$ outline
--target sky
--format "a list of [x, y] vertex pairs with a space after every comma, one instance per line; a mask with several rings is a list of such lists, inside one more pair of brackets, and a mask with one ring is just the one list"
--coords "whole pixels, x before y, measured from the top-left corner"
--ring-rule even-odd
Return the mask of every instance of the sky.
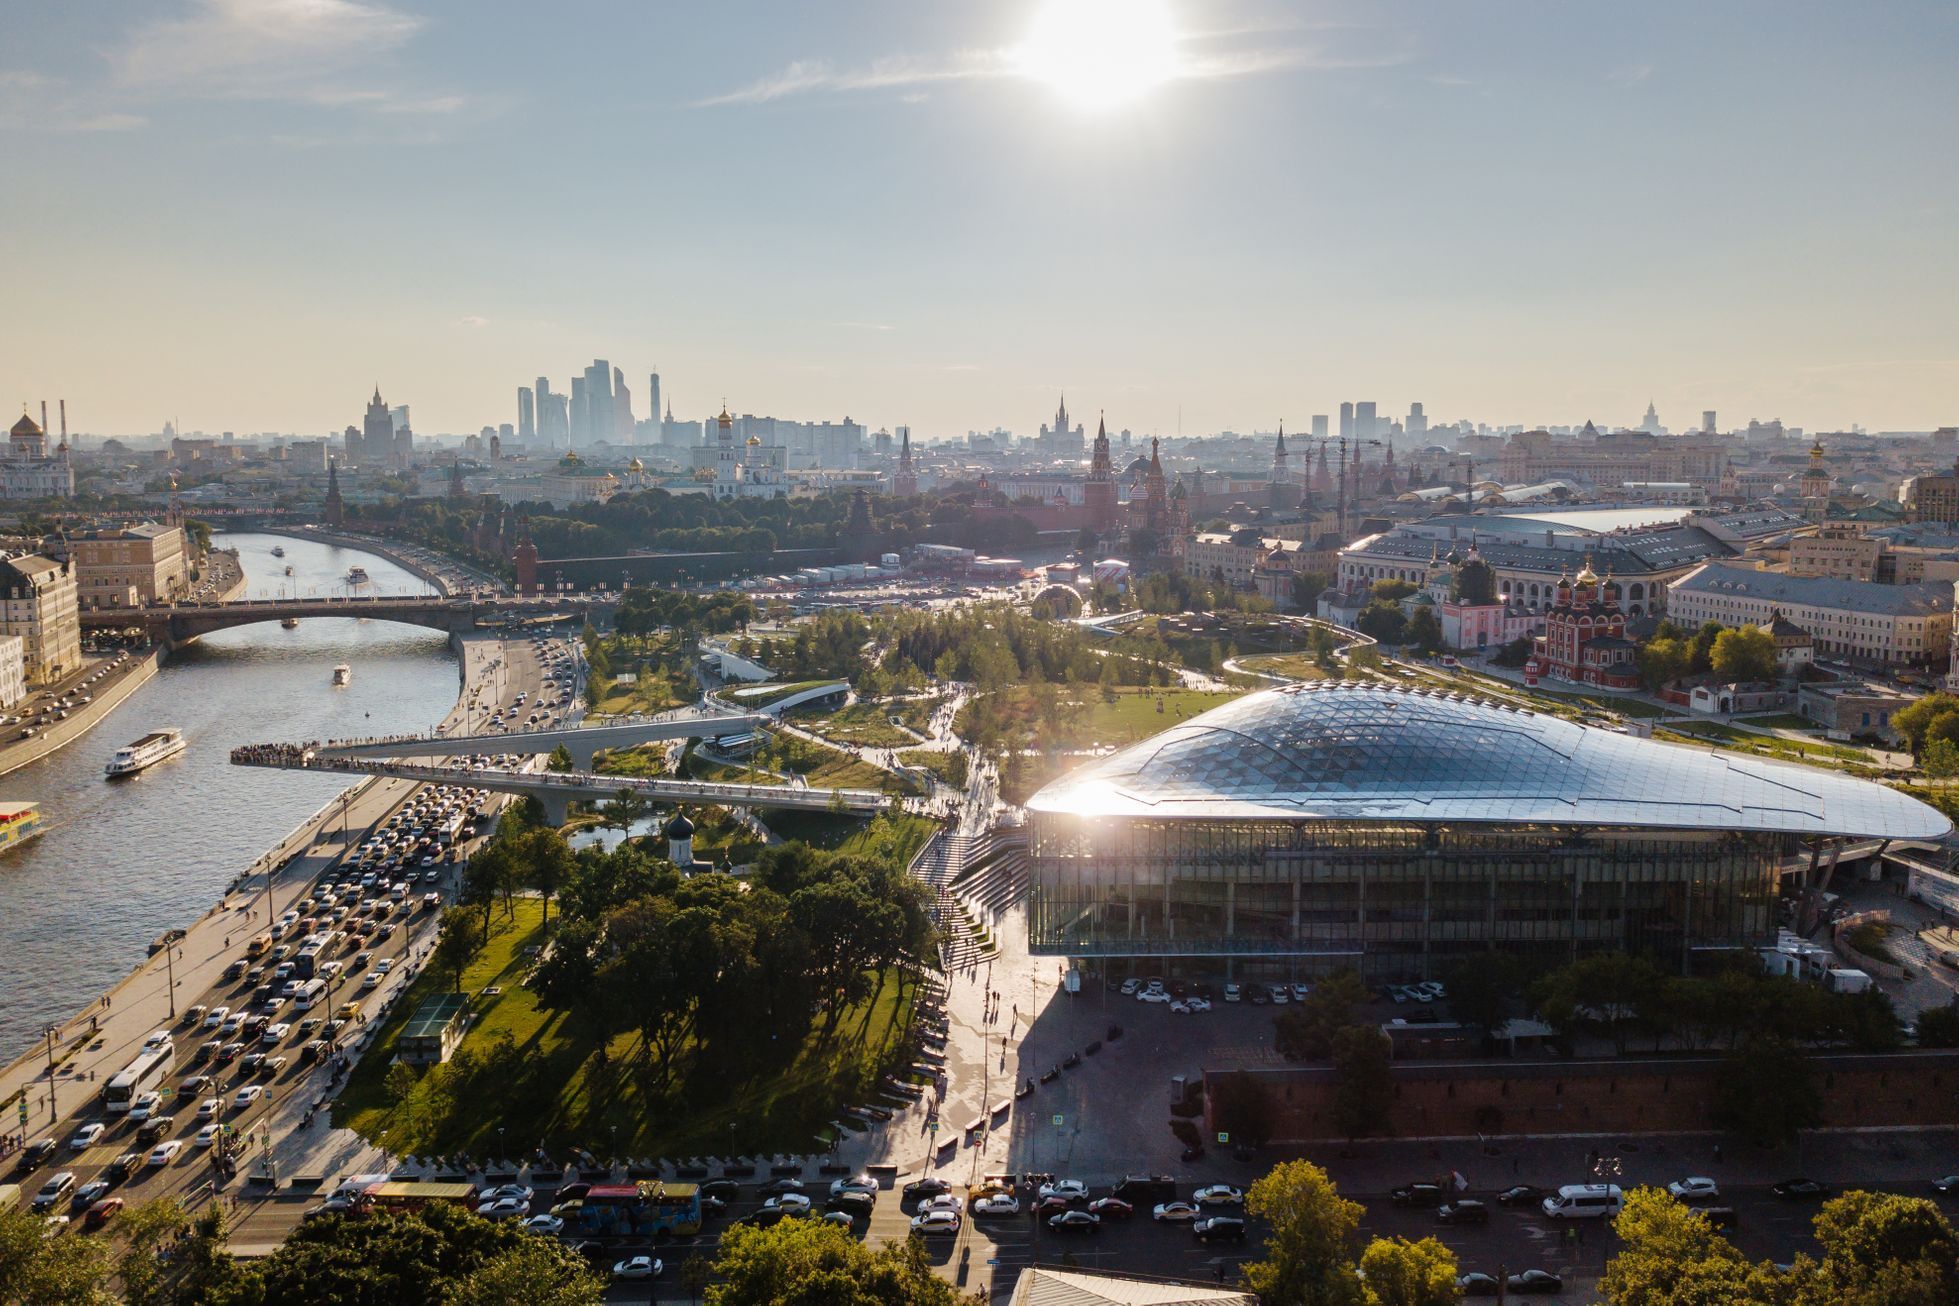
[[1637, 5], [1539, 0], [863, 0], [617, 0], [0, 0], [0, 146], [12, 195], [0, 212], [0, 376], [25, 402], [66, 397], [76, 430], [328, 431], [355, 421], [375, 384], [429, 435], [515, 420], [515, 388], [545, 373], [560, 391], [595, 356], [623, 368], [640, 416], [655, 366], [680, 418], [732, 411], [910, 425], [920, 439], [1000, 426], [1031, 436], [1065, 390], [1073, 414], [1144, 435], [1300, 427], [1348, 399], [1495, 424], [1636, 423], [1650, 399], [1675, 430], [1715, 407], [1724, 428], [1774, 416], [1809, 429], [1925, 429], [1959, 421], [1959, 8], [1948, 1], [1644, 0]]

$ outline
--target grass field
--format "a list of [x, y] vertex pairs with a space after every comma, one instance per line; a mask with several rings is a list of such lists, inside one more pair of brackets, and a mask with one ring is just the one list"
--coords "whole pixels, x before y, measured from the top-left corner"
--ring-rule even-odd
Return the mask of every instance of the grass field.
[[895, 699], [888, 702], [888, 709], [891, 715], [895, 715], [909, 727], [921, 735], [929, 735], [931, 718], [943, 701], [943, 695], [935, 695], [928, 697]]
[[1736, 718], [1749, 725], [1764, 729], [1788, 729], [1817, 733], [1820, 729], [1817, 723], [1799, 715], [1787, 712]]
[[1730, 750], [1813, 764], [1836, 764], [1873, 770], [1876, 764], [1868, 754], [1853, 748], [1830, 744], [1810, 744], [1752, 732], [1715, 722], [1677, 722], [1655, 730], [1655, 737], [1690, 743], [1713, 743]]
[[518, 898], [514, 919], [494, 918], [491, 942], [464, 976], [463, 991], [474, 995], [479, 1018], [448, 1067], [422, 1075], [399, 1103], [391, 1100], [386, 1081], [392, 1042], [420, 1002], [446, 988], [433, 971], [420, 975], [379, 1034], [375, 1049], [356, 1066], [334, 1108], [334, 1122], [402, 1155], [467, 1150], [483, 1156], [580, 1145], [598, 1153], [643, 1157], [804, 1152], [821, 1145], [827, 1126], [842, 1107], [864, 1100], [881, 1072], [899, 1058], [913, 1000], [912, 986], [893, 972], [874, 1001], [846, 1012], [836, 1037], [824, 1046], [813, 1032], [784, 1064], [740, 1077], [692, 1063], [675, 1089], [653, 1090], [638, 1072], [633, 1035], [622, 1035], [603, 1050], [572, 1032], [563, 1013], [544, 1012], [521, 982], [530, 962], [525, 950], [542, 944], [541, 901]]
[[783, 779], [772, 771], [798, 774], [813, 788], [878, 789], [893, 793], [910, 792], [902, 779], [853, 755], [791, 735], [777, 733], [772, 748], [754, 758], [754, 767], [709, 761], [696, 750], [689, 753], [686, 765], [690, 778], [730, 783], [781, 784]]
[[1337, 669], [1330, 671], [1319, 666], [1310, 654], [1300, 653], [1266, 654], [1238, 658], [1238, 665], [1248, 671], [1254, 671], [1301, 681], [1336, 678], [1343, 673]]
[[826, 850], [855, 854], [882, 854], [905, 866], [930, 837], [937, 823], [926, 817], [898, 812], [886, 812], [869, 821], [854, 816], [786, 809], [762, 809], [761, 820], [784, 840], [801, 841]]
[[692, 701], [676, 691], [672, 681], [662, 674], [653, 671], [633, 682], [611, 679], [604, 681], [591, 708], [591, 713], [598, 716], [617, 715], [654, 714]]
[[893, 705], [858, 702], [822, 717], [799, 720], [798, 725], [837, 743], [883, 748], [903, 748], [918, 742], [912, 735], [891, 725], [888, 718], [897, 713]]
[[956, 788], [964, 788], [968, 779], [969, 764], [965, 753], [960, 751], [938, 751], [921, 749], [898, 753], [899, 762], [929, 771], [945, 783]]

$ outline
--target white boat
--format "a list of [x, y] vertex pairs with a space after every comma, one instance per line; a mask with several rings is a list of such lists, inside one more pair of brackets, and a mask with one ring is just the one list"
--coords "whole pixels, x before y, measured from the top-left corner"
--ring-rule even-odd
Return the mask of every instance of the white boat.
[[105, 767], [105, 774], [111, 778], [136, 774], [161, 761], [183, 751], [187, 746], [182, 729], [167, 727], [148, 734], [117, 751]]
[[285, 551], [282, 546], [275, 545], [270, 551], [271, 555], [276, 558], [283, 558], [285, 555]]
[[351, 566], [347, 574], [347, 579], [350, 584], [361, 584], [368, 583], [370, 579], [369, 574], [361, 566]]
[[296, 629], [299, 625], [299, 619], [295, 617], [289, 616], [281, 619], [280, 626], [285, 629]]
[[331, 684], [338, 687], [344, 687], [350, 684], [351, 678], [351, 669], [348, 664], [342, 663], [333, 667]]

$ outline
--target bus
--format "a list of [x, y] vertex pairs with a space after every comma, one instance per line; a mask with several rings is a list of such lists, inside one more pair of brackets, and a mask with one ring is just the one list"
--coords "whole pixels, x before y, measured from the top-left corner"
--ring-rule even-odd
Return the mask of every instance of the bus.
[[415, 1211], [432, 1204], [454, 1204], [474, 1212], [477, 1204], [477, 1190], [469, 1183], [455, 1183], [388, 1181], [372, 1185], [354, 1199], [354, 1209], [362, 1211], [378, 1209], [394, 1211]]
[[698, 1185], [650, 1181], [627, 1184], [593, 1185], [584, 1196], [555, 1209], [584, 1232], [619, 1235], [674, 1235], [690, 1236], [699, 1232], [702, 1219]]
[[123, 1070], [112, 1077], [102, 1092], [108, 1113], [119, 1115], [128, 1113], [136, 1098], [159, 1087], [174, 1067], [175, 1053], [173, 1043], [167, 1040], [143, 1051]]

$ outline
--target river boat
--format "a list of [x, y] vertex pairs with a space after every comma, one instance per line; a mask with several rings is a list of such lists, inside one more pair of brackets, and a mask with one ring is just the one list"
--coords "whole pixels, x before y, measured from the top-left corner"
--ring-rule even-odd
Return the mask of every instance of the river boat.
[[282, 546], [275, 545], [270, 551], [271, 555], [276, 558], [282, 558], [286, 556], [285, 551]]
[[40, 819], [37, 803], [29, 801], [15, 802], [0, 802], [0, 854], [42, 833], [44, 829]]
[[187, 746], [182, 729], [167, 727], [148, 734], [117, 751], [105, 767], [105, 774], [111, 778], [133, 775], [184, 750]]
[[289, 616], [281, 619], [280, 624], [282, 628], [290, 630], [298, 628], [300, 623], [298, 618]]
[[291, 564], [287, 564], [284, 569], [284, 573], [287, 577], [295, 575], [294, 568]]
[[344, 687], [349, 685], [351, 680], [351, 668], [347, 663], [337, 664], [333, 669], [331, 683], [337, 687]]
[[347, 575], [347, 579], [350, 584], [363, 584], [368, 583], [370, 579], [369, 575], [364, 568], [356, 565], [349, 568]]

